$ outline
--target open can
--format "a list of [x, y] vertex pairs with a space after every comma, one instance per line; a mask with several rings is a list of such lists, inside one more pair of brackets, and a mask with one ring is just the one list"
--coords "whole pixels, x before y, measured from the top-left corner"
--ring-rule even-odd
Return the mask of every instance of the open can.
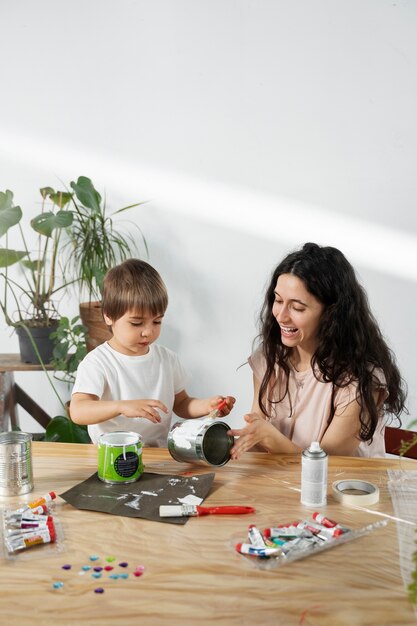
[[104, 482], [112, 484], [127, 483], [134, 482], [139, 479], [143, 472], [144, 468], [142, 457], [142, 440], [140, 434], [133, 432], [115, 431], [101, 434], [98, 443], [98, 478]]
[[230, 451], [234, 443], [234, 437], [227, 434], [231, 427], [225, 422], [210, 418], [204, 418], [202, 419], [190, 419], [183, 422], [176, 422], [172, 427], [168, 435], [168, 449], [171, 455], [176, 461], [193, 463], [198, 462], [202, 462], [216, 466], [223, 466], [230, 460]]
[[32, 435], [27, 433], [12, 431], [10, 432], [2, 432], [0, 435], [0, 496], [13, 496], [22, 495], [32, 491], [33, 487], [32, 458], [32, 451], [31, 447]]

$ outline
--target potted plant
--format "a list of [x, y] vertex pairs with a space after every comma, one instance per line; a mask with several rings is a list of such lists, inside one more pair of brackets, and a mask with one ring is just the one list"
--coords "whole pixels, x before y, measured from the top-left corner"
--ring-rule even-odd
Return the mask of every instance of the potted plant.
[[[13, 193], [9, 190], [0, 193], [0, 236], [5, 238], [6, 247], [0, 248], [0, 307], [4, 315], [6, 323], [15, 328], [19, 338], [21, 357], [25, 362], [38, 363], [39, 359], [33, 347], [35, 342], [40, 342], [39, 352], [43, 361], [47, 363], [51, 360], [53, 345], [49, 335], [56, 329], [59, 316], [55, 303], [56, 294], [67, 287], [68, 283], [62, 282], [58, 277], [60, 244], [62, 233], [73, 223], [73, 211], [66, 208], [71, 199], [71, 193], [56, 191], [50, 187], [40, 188], [42, 203], [41, 212], [29, 222], [34, 235], [34, 241], [29, 238], [27, 226], [22, 227], [23, 212], [20, 206], [15, 206], [13, 202]], [[21, 242], [21, 250], [8, 248], [9, 232], [12, 228], [17, 229]], [[14, 265], [24, 272], [21, 276], [14, 274], [9, 268]]]
[[[74, 219], [70, 232], [71, 241], [70, 245], [69, 268], [73, 275], [79, 282], [80, 288], [87, 298], [87, 302], [80, 302], [80, 314], [83, 324], [88, 328], [87, 343], [87, 349], [90, 350], [111, 337], [111, 333], [104, 322], [101, 311], [101, 296], [103, 280], [108, 269], [132, 256], [137, 247], [135, 239], [132, 232], [124, 233], [122, 229], [115, 224], [114, 217], [118, 214], [144, 203], [136, 203], [109, 213], [105, 202], [88, 177], [80, 176], [76, 182], [72, 181], [70, 185], [74, 192], [72, 196]], [[147, 252], [146, 242], [139, 228], [136, 227]]]

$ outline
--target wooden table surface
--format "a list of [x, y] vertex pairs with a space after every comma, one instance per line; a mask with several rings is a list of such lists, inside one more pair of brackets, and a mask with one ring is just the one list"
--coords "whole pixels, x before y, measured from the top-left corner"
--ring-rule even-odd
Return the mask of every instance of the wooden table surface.
[[[417, 461], [332, 457], [329, 463], [329, 483], [344, 478], [360, 478], [377, 484], [380, 489], [380, 502], [363, 510], [350, 508], [336, 502], [329, 489], [328, 505], [321, 512], [354, 529], [382, 519], [390, 519], [386, 526], [348, 543], [273, 570], [262, 570], [233, 550], [234, 542], [245, 540], [248, 523], [254, 523], [260, 528], [311, 517], [312, 511], [299, 503], [300, 461], [298, 456], [248, 453], [242, 459], [215, 470], [215, 483], [204, 505], [241, 504], [255, 506], [256, 514], [241, 516], [210, 516], [191, 519], [183, 526], [77, 510], [58, 497], [54, 514], [60, 519], [64, 541], [56, 546], [41, 546], [22, 552], [12, 560], [2, 559], [0, 569], [0, 624], [126, 625], [179, 626], [268, 624], [290, 626], [410, 625], [416, 622], [415, 613], [407, 598], [400, 572], [397, 530], [387, 486], [387, 468], [417, 470]], [[1, 507], [14, 508], [51, 490], [61, 493], [89, 477], [97, 470], [96, 446], [88, 445], [35, 442], [33, 446], [34, 492], [18, 498], [0, 498]], [[145, 448], [144, 453], [145, 470], [162, 474], [203, 473], [214, 469], [207, 466], [191, 466], [173, 461], [166, 450]], [[101, 564], [110, 555], [129, 563], [127, 580], [93, 579], [89, 573], [80, 576], [81, 566], [90, 563], [89, 556], [99, 554]], [[144, 576], [136, 578], [132, 575], [135, 565], [145, 566]], [[54, 581], [64, 581], [64, 587], [57, 590], [52, 587]], [[99, 585], [106, 590], [100, 595], [93, 592]], [[72, 564], [72, 570], [63, 571], [62, 564]]]

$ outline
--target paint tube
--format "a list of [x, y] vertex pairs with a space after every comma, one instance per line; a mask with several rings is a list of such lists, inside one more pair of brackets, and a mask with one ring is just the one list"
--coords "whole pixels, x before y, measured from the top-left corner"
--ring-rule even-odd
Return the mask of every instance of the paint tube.
[[257, 527], [253, 524], [251, 524], [248, 528], [248, 538], [251, 545], [258, 548], [265, 548], [265, 542], [263, 537], [261, 533]]
[[289, 526], [287, 527], [273, 527], [264, 529], [264, 536], [273, 538], [280, 537], [284, 538], [307, 537], [312, 537], [312, 532], [305, 528], [301, 528], [293, 526]]
[[46, 505], [48, 506], [55, 498], [56, 500], [56, 493], [52, 491], [45, 495], [41, 497], [40, 497], [34, 501], [28, 503], [27, 506], [32, 509], [36, 508], [39, 506]]
[[241, 554], [256, 556], [261, 557], [266, 557], [276, 555], [280, 553], [280, 549], [278, 547], [274, 548], [270, 548], [266, 547], [262, 548], [258, 548], [250, 544], [246, 543], [238, 543], [235, 547], [237, 552]]
[[48, 515], [32, 514], [30, 510], [25, 511], [17, 514], [13, 511], [5, 512], [4, 519], [6, 524], [26, 522], [36, 522], [34, 523], [46, 522], [53, 518]]
[[11, 553], [30, 548], [36, 545], [55, 542], [56, 536], [54, 525], [40, 529], [36, 531], [20, 534], [6, 539], [5, 543], [8, 550]]
[[13, 511], [7, 511], [7, 515], [22, 515], [23, 513], [40, 514], [40, 515], [49, 513], [48, 512], [48, 507], [45, 505], [39, 505], [38, 507], [32, 508], [28, 506], [23, 507], [15, 510]]
[[349, 529], [343, 529], [337, 526], [330, 528], [324, 526], [313, 522], [302, 522], [301, 524], [307, 529], [311, 531], [315, 535], [320, 536], [320, 538], [324, 538], [328, 539], [332, 537], [337, 537], [341, 535]]
[[9, 522], [6, 526], [6, 528], [16, 530], [18, 529], [23, 530], [28, 530], [40, 528], [49, 526], [53, 524], [53, 519], [50, 515], [46, 520], [35, 521], [31, 520], [20, 520]]

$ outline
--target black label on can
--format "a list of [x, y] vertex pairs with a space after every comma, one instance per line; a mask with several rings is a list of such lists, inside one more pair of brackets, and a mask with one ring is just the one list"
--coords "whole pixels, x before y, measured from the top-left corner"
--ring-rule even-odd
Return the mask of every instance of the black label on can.
[[124, 455], [119, 455], [115, 460], [114, 464], [114, 468], [117, 474], [122, 477], [127, 478], [131, 477], [137, 472], [139, 464], [139, 458], [137, 454], [133, 452], [129, 451]]

